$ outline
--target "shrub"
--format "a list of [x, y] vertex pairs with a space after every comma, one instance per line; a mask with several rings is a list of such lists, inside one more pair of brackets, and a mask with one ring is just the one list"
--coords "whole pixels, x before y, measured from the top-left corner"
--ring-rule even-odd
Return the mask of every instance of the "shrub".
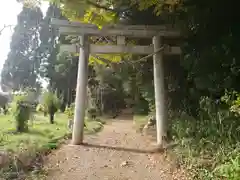
[[[73, 103], [69, 106], [71, 107], [67, 107], [65, 110], [65, 114], [69, 117], [67, 118], [72, 119], [74, 118], [75, 104]], [[98, 111], [94, 108], [89, 108], [87, 111], [87, 117], [90, 119], [96, 120], [97, 112]]]
[[39, 112], [45, 112], [45, 109], [43, 105], [42, 104], [38, 104], [36, 108], [36, 111]]
[[95, 108], [91, 108], [87, 110], [88, 119], [89, 118], [95, 120], [97, 115], [97, 110]]
[[44, 105], [40, 104], [39, 103], [36, 107], [36, 112], [41, 112], [45, 115], [43, 116], [47, 116], [47, 110]]
[[231, 111], [232, 106], [236, 104], [236, 100], [230, 100], [230, 97], [223, 97], [221, 102], [217, 102], [208, 97], [203, 97], [200, 102], [199, 118], [195, 119], [191, 117], [183, 116], [174, 120], [171, 131], [174, 139], [179, 141], [180, 146], [178, 147], [177, 151], [187, 165], [194, 171], [195, 179], [222, 179], [235, 180], [239, 178], [240, 170], [240, 162], [239, 158], [240, 146], [239, 142], [240, 136], [240, 123], [238, 113]]
[[17, 132], [24, 132], [28, 130], [28, 121], [30, 118], [31, 112], [31, 108], [32, 108], [30, 103], [26, 100], [26, 96], [24, 95], [19, 95], [14, 97], [13, 106], [13, 115], [15, 119], [16, 123], [16, 128]]
[[[73, 124], [74, 118], [75, 104], [76, 103], [73, 103], [69, 106], [71, 107], [67, 107], [64, 112], [68, 117], [69, 121], [67, 122], [69, 123], [68, 128], [69, 126], [70, 130]], [[86, 127], [86, 124], [84, 120], [84, 127]]]
[[224, 164], [219, 166], [215, 168], [214, 173], [215, 175], [216, 173], [216, 176], [224, 178], [230, 180], [239, 180], [240, 176], [240, 155], [238, 155], [238, 156], [234, 158], [230, 158], [229, 162], [225, 162]]
[[69, 106], [71, 107], [67, 107], [64, 112], [68, 117], [69, 119], [73, 119], [74, 115], [75, 104], [73, 103]]
[[0, 92], [0, 109], [1, 107], [3, 109], [3, 113], [6, 115], [8, 111], [8, 103], [9, 99], [8, 95], [4, 94]]
[[44, 92], [43, 97], [43, 101], [42, 106], [43, 104], [44, 108], [49, 115], [50, 119], [50, 123], [53, 124], [54, 122], [54, 116], [56, 112], [57, 112], [60, 107], [61, 102], [60, 101], [60, 100], [55, 93], [48, 91], [50, 92]]

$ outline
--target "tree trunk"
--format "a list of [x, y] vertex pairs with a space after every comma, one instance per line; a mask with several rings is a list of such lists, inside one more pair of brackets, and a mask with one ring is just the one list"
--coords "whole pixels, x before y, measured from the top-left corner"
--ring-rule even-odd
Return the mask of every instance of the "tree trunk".
[[17, 125], [17, 132], [25, 132], [25, 128], [23, 124], [19, 123]]
[[54, 124], [54, 114], [52, 112], [49, 117], [50, 117], [50, 124]]
[[70, 101], [71, 97], [70, 99], [71, 94], [70, 91], [70, 87], [68, 86], [70, 86], [68, 82], [67, 95], [67, 106], [70, 107], [71, 103], [71, 99]]
[[6, 106], [5, 104], [3, 107], [3, 114], [6, 115], [8, 111], [7, 107]]

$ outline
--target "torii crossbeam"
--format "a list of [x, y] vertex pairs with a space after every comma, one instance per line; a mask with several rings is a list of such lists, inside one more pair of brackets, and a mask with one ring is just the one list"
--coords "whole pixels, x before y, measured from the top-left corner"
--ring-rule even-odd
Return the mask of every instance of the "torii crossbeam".
[[[83, 140], [85, 109], [86, 104], [85, 100], [87, 93], [88, 62], [89, 54], [105, 54], [116, 53], [147, 54], [152, 54], [153, 58], [154, 72], [154, 78], [155, 100], [156, 110], [157, 144], [159, 147], [163, 147], [163, 138], [165, 135], [167, 119], [166, 114], [166, 108], [164, 104], [165, 100], [164, 86], [163, 59], [163, 54], [181, 54], [181, 50], [180, 47], [170, 47], [166, 49], [160, 50], [163, 45], [162, 41], [162, 37], [179, 37], [180, 33], [172, 28], [165, 26], [157, 26], [135, 25], [128, 26], [122, 25], [116, 25], [106, 26], [101, 29], [92, 24], [87, 24], [76, 22], [71, 22], [64, 20], [52, 19], [51, 24], [57, 26], [59, 29], [60, 34], [80, 36], [80, 46], [74, 45], [64, 45], [60, 47], [61, 51], [66, 51], [74, 53], [79, 53], [77, 84], [74, 119], [72, 140], [72, 144], [77, 145], [82, 144]], [[88, 39], [89, 36], [117, 36], [117, 45], [101, 45], [89, 44]], [[125, 36], [131, 37], [148, 38], [152, 38], [152, 45], [146, 46], [125, 45]]]

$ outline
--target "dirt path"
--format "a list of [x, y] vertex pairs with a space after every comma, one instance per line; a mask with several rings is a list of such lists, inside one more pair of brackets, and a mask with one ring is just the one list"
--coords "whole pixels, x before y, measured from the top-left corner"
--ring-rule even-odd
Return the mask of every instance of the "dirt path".
[[164, 157], [164, 153], [152, 153], [153, 147], [149, 142], [146, 142], [141, 134], [137, 134], [133, 127], [132, 121], [126, 120], [115, 120], [105, 126], [102, 132], [96, 135], [86, 136], [85, 139], [86, 145], [78, 146], [65, 145], [61, 148], [49, 156], [47, 161], [45, 167], [49, 173], [47, 179], [52, 180], [174, 180], [172, 179], [180, 180], [185, 180], [182, 170], [178, 169], [174, 163], [170, 162]]

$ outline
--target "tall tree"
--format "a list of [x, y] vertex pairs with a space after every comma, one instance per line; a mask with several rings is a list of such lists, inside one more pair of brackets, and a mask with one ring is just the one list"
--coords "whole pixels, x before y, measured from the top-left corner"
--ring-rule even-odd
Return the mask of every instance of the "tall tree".
[[67, 39], [66, 36], [59, 36], [56, 30], [50, 23], [52, 18], [65, 19], [65, 18], [60, 11], [58, 7], [54, 5], [50, 5], [48, 9], [45, 17], [42, 24], [42, 28], [40, 33], [41, 45], [40, 44], [42, 57], [41, 70], [41, 77], [48, 79], [49, 83], [49, 87], [53, 90], [57, 90], [58, 94], [63, 96], [64, 102], [70, 105], [73, 100], [73, 93], [75, 90], [76, 84], [77, 68], [78, 58], [67, 53], [59, 51], [59, 47], [61, 42], [70, 43], [70, 40]]
[[60, 18], [61, 15], [60, 10], [60, 9], [53, 5], [50, 5], [43, 20], [41, 27], [40, 34], [40, 38], [41, 42], [40, 46], [41, 58], [42, 59], [41, 64], [41, 77], [49, 77], [50, 81], [50, 85], [51, 84], [51, 80], [52, 74], [54, 71], [54, 63], [56, 60], [58, 52], [58, 36], [59, 38], [57, 31], [50, 25], [51, 18]]
[[40, 63], [39, 45], [40, 41], [39, 36], [40, 26], [42, 19], [42, 13], [40, 7], [32, 8], [24, 7], [18, 16], [18, 21], [13, 34], [10, 46], [10, 51], [4, 65], [2, 73], [2, 83], [12, 82], [14, 85], [14, 89], [18, 89], [28, 87], [34, 87], [38, 84], [37, 79], [39, 71]]
[[[183, 46], [183, 60], [178, 64], [174, 58], [170, 61], [165, 61], [165, 65], [168, 69], [168, 74], [172, 77], [167, 79], [174, 80], [173, 84], [180, 88], [176, 88], [182, 96], [177, 96], [186, 100], [188, 104], [198, 104], [199, 99], [203, 94], [215, 98], [219, 98], [225, 89], [234, 89], [239, 90], [239, 86], [237, 82], [239, 78], [239, 61], [236, 60], [239, 58], [239, 52], [237, 49], [237, 39], [239, 39], [239, 27], [237, 24], [237, 7], [232, 5], [233, 1], [226, 3], [223, 0], [219, 1], [214, 0], [197, 2], [193, 0], [173, 1], [150, 1], [142, 0], [138, 1], [132, 0], [110, 1], [75, 1], [67, 0], [61, 3], [62, 12], [70, 19], [94, 23], [100, 26], [106, 23], [113, 23], [122, 18], [129, 23], [134, 24], [156, 24], [171, 23], [178, 27], [181, 31], [183, 36], [186, 37]], [[177, 69], [169, 65], [177, 63]], [[52, 2], [59, 3], [57, 0], [52, 0]], [[225, 18], [230, 21], [221, 21]], [[198, 107], [193, 106], [193, 109], [198, 109]], [[176, 44], [174, 41], [169, 44]]]

